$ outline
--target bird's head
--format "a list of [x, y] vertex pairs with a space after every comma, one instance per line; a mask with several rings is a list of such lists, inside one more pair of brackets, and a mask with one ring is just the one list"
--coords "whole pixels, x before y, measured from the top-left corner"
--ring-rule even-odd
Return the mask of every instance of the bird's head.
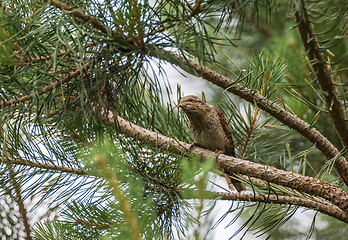
[[210, 105], [206, 103], [201, 100], [196, 96], [192, 95], [189, 95], [184, 97], [179, 101], [179, 105], [178, 106], [183, 110], [190, 120], [196, 120], [200, 119], [209, 111], [210, 107]]

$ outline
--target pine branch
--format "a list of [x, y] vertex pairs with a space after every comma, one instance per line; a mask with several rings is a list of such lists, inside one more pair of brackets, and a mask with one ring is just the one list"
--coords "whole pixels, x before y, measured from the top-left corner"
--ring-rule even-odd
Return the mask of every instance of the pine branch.
[[48, 2], [53, 6], [59, 9], [61, 9], [67, 11], [73, 16], [77, 18], [82, 20], [84, 22], [90, 22], [94, 28], [95, 28], [104, 33], [107, 33], [112, 31], [100, 21], [97, 19], [89, 16], [83, 12], [81, 11], [79, 11], [71, 6], [59, 1], [55, 0], [48, 1], [46, 0], [46, 2]]
[[332, 143], [317, 130], [306, 122], [294, 115], [293, 115], [278, 105], [274, 102], [269, 100], [254, 90], [246, 88], [240, 84], [236, 83], [231, 79], [195, 62], [182, 57], [174, 53], [168, 52], [163, 50], [162, 53], [175, 60], [174, 64], [178, 65], [179, 63], [183, 63], [192, 70], [199, 76], [216, 85], [253, 104], [255, 104], [261, 109], [268, 113], [279, 121], [290, 128], [295, 130], [310, 141], [315, 144], [325, 157], [329, 159], [336, 158], [334, 166], [347, 186], [348, 184], [348, 163], [346, 160]]
[[[56, 54], [52, 54], [48, 56], [44, 57], [41, 56], [36, 58], [31, 58], [29, 59], [25, 58], [25, 62], [17, 62], [17, 66], [23, 66], [27, 63], [44, 62], [48, 60], [53, 58], [54, 57], [59, 57], [64, 55], [68, 53], [72, 49], [68, 49], [70, 50], [62, 51]], [[91, 43], [86, 46], [88, 47], [92, 47], [97, 45], [96, 42], [91, 42]], [[17, 53], [16, 57], [20, 59], [24, 59], [21, 57], [20, 57]], [[21, 51], [20, 49], [19, 51]], [[73, 57], [72, 59], [74, 59]]]
[[[163, 189], [168, 190], [168, 189], [171, 191], [177, 193], [175, 194], [180, 194], [180, 190], [161, 180], [154, 177], [150, 175], [144, 171], [136, 167], [129, 164], [128, 163], [128, 168], [135, 172], [139, 173], [140, 174], [145, 178], [147, 178], [152, 182], [156, 184], [156, 186], [161, 186]], [[154, 187], [155, 185], [152, 184], [150, 187]]]
[[218, 198], [222, 200], [233, 200], [258, 202], [269, 203], [281, 204], [296, 205], [304, 207], [311, 209], [317, 210], [322, 213], [335, 218], [343, 222], [348, 223], [348, 214], [336, 206], [330, 203], [326, 202], [320, 202], [319, 198], [318, 201], [296, 197], [288, 196], [264, 195], [253, 193], [241, 193], [235, 192], [237, 193], [212, 192], [208, 192], [207, 195], [214, 196], [211, 198]]
[[348, 198], [348, 194], [342, 190], [326, 182], [310, 177], [290, 172], [277, 169], [273, 167], [269, 167], [248, 161], [217, 153], [198, 147], [189, 150], [191, 145], [187, 143], [175, 140], [143, 128], [125, 120], [119, 116], [115, 116], [110, 110], [105, 114], [101, 114], [108, 117], [102, 120], [107, 124], [109, 124], [124, 134], [157, 148], [167, 150], [177, 154], [188, 154], [192, 153], [199, 156], [214, 158], [222, 169], [227, 173], [231, 175], [235, 173], [242, 174], [261, 179], [265, 181], [294, 189], [298, 191], [307, 193], [314, 196], [321, 197], [329, 201], [343, 210], [343, 211], [348, 212], [348, 202], [345, 200]]
[[28, 94], [28, 95], [21, 97], [17, 99], [10, 99], [12, 100], [4, 101], [0, 102], [0, 109], [4, 107], [10, 106], [15, 104], [24, 102], [28, 101], [32, 99], [36, 96], [40, 96], [56, 87], [68, 82], [72, 79], [77, 77], [81, 74], [89, 69], [89, 66], [90, 62], [87, 62], [84, 66], [65, 77], [61, 80], [60, 80], [53, 82], [42, 89], [42, 90]]
[[[124, 36], [121, 38], [129, 44], [136, 46], [144, 46], [143, 39], [149, 36], [154, 35], [159, 32], [165, 31], [167, 29], [174, 27], [179, 23], [183, 21], [182, 20], [171, 23], [161, 27], [158, 29], [146, 34], [143, 34], [143, 36], [133, 36], [134, 39], [126, 38], [122, 32], [113, 31], [96, 18], [89, 16], [85, 13], [76, 9], [71, 6], [56, 0], [52, 0], [51, 5], [57, 8], [68, 11], [73, 16], [85, 22], [91, 22], [93, 27], [100, 31], [104, 33], [112, 33], [113, 35]], [[193, 17], [199, 14], [201, 9], [201, 5], [202, 1], [201, 0], [197, 0], [193, 8], [186, 0], [186, 6], [190, 9], [191, 13], [186, 17], [182, 18], [186, 21], [190, 20]], [[115, 14], [111, 6], [110, 1], [107, 1], [109, 10], [114, 20], [115, 18]], [[48, 2], [50, 1], [45, 0]]]
[[333, 76], [329, 68], [328, 64], [325, 60], [316, 36], [313, 25], [309, 16], [307, 8], [304, 0], [301, 1], [302, 4], [301, 11], [295, 11], [295, 17], [301, 39], [304, 46], [310, 62], [317, 79], [325, 100], [326, 105], [330, 118], [343, 145], [348, 150], [348, 123], [344, 108], [339, 98], [339, 94], [334, 81]]
[[48, 169], [54, 171], [60, 172], [64, 172], [79, 175], [88, 175], [88, 172], [83, 170], [71, 168], [72, 167], [67, 167], [50, 164], [35, 162], [30, 161], [21, 159], [19, 158], [12, 158], [6, 157], [8, 158], [0, 157], [1, 164], [2, 163], [13, 164], [27, 166], [44, 169]]
[[14, 188], [16, 194], [14, 198], [18, 205], [20, 215], [21, 215], [23, 222], [24, 227], [26, 234], [26, 240], [30, 240], [32, 239], [31, 234], [31, 229], [29, 224], [29, 220], [27, 216], [27, 211], [24, 205], [21, 192], [21, 185], [16, 181], [15, 177], [15, 173], [11, 165], [9, 168], [9, 169], [11, 184]]
[[52, 6], [53, 6], [62, 10], [68, 11], [72, 16], [81, 20], [86, 23], [91, 23], [93, 27], [102, 32], [106, 34], [110, 33], [115, 36], [122, 36], [122, 40], [123, 40], [129, 44], [132, 44], [137, 45], [137, 43], [142, 43], [142, 40], [139, 39], [134, 36], [134, 40], [125, 37], [124, 34], [116, 31], [112, 31], [109, 27], [105, 26], [101, 21], [94, 17], [92, 17], [81, 11], [79, 11], [71, 6], [56, 0], [50, 0], [52, 1], [45, 0], [46, 2], [50, 2]]
[[[218, 161], [219, 164], [224, 163], [223, 168], [226, 169], [226, 161], [229, 170], [235, 171], [240, 168], [240, 173], [248, 174], [249, 176], [282, 185], [290, 187], [299, 191], [308, 192], [306, 188], [300, 187], [306, 184], [311, 185], [312, 190], [308, 193], [318, 196], [330, 201], [334, 196], [329, 196], [337, 194], [338, 198], [344, 199], [346, 194], [342, 191], [331, 185], [316, 179], [272, 168], [265, 170], [265, 166], [240, 159], [234, 158], [220, 154]], [[296, 197], [280, 196], [265, 196], [253, 194], [217, 193], [216, 197], [222, 197], [223, 200], [236, 200], [283, 204], [294, 204], [313, 209], [317, 209], [321, 212], [345, 222], [348, 222], [347, 214], [333, 205], [327, 203], [323, 204], [310, 200]], [[140, 140], [162, 149], [169, 149], [176, 153], [186, 152], [189, 144], [182, 142], [174, 142], [174, 140], [142, 128], [123, 119], [118, 116], [118, 125], [121, 131], [129, 136], [138, 138]], [[17, 159], [8, 159], [1, 158], [2, 162], [36, 167], [80, 175], [88, 175], [88, 171], [79, 170], [66, 167], [57, 166], [48, 164], [38, 163]], [[216, 157], [216, 153], [203, 149], [195, 147], [191, 152], [206, 157]], [[113, 117], [109, 116], [109, 122], [114, 123]], [[294, 184], [283, 184], [288, 181]], [[138, 169], [131, 169], [141, 173]], [[324, 189], [321, 193], [317, 190]], [[180, 195], [181, 191], [175, 190]], [[250, 167], [244, 167], [248, 165]]]
[[[164, 25], [166, 26], [161, 26], [161, 27], [148, 33], [144, 35], [144, 37], [148, 37], [164, 31], [176, 26], [184, 21], [182, 20], [178, 21], [175, 21], [171, 23]], [[186, 5], [190, 8], [191, 12], [190, 15], [187, 16], [183, 18], [185, 22], [186, 21], [190, 20], [193, 17], [197, 15], [199, 12], [201, 7], [200, 2], [199, 0], [198, 3], [197, 2], [195, 6], [193, 9], [191, 5]], [[189, 4], [188, 1], [187, 3]]]

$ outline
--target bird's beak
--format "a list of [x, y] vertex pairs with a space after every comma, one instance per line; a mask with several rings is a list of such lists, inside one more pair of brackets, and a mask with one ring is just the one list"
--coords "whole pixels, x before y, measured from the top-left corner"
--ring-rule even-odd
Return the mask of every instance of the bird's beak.
[[181, 102], [179, 102], [178, 107], [183, 108], [184, 104]]
[[191, 108], [192, 104], [189, 102], [179, 102], [179, 105], [178, 105], [182, 110], [186, 110]]

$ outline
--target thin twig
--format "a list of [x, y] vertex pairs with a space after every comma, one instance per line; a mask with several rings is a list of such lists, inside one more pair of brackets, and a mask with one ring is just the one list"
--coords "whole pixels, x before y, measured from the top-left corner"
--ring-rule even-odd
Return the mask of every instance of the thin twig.
[[7, 157], [8, 158], [0, 157], [1, 164], [2, 163], [13, 164], [27, 166], [39, 168], [43, 169], [47, 169], [55, 171], [64, 172], [79, 175], [89, 175], [88, 171], [73, 168], [44, 163], [35, 162], [21, 159], [17, 158], [16, 159]]
[[28, 217], [27, 215], [27, 211], [24, 205], [24, 204], [21, 191], [21, 184], [17, 182], [17, 181], [15, 177], [15, 173], [11, 165], [9, 168], [9, 172], [11, 184], [13, 187], [15, 191], [16, 195], [13, 197], [14, 199], [17, 203], [18, 204], [19, 212], [22, 218], [25, 231], [26, 235], [26, 240], [30, 240], [32, 239], [31, 234], [31, 230]]
[[201, 6], [201, 5], [200, 1], [196, 1], [196, 5], [193, 7], [185, 0], [187, 6], [191, 11], [191, 13], [187, 16], [185, 17], [181, 20], [172, 22], [158, 28], [148, 33], [144, 34], [144, 37], [146, 37], [154, 35], [157, 33], [165, 31], [167, 29], [171, 28], [189, 20], [193, 17], [199, 14]]
[[[41, 56], [36, 58], [25, 58], [25, 62], [17, 62], [18, 67], [19, 66], [23, 66], [27, 63], [43, 62], [48, 60], [56, 56], [57, 57], [63, 56], [63, 55], [67, 54], [67, 53], [72, 50], [65, 50], [67, 51], [62, 51], [56, 54], [52, 54], [48, 56], [44, 57]], [[96, 42], [92, 42], [86, 46], [88, 47], [86, 48], [96, 46]], [[21, 57], [17, 56], [16, 57], [21, 59]]]
[[39, 91], [31, 93], [27, 95], [16, 99], [12, 99], [7, 101], [4, 101], [0, 102], [0, 109], [7, 106], [10, 106], [14, 104], [21, 103], [32, 99], [36, 96], [40, 96], [56, 87], [59, 87], [59, 85], [69, 82], [72, 79], [80, 75], [84, 71], [88, 70], [89, 68], [89, 62], [87, 62], [84, 66], [67, 76], [60, 80], [53, 82]]

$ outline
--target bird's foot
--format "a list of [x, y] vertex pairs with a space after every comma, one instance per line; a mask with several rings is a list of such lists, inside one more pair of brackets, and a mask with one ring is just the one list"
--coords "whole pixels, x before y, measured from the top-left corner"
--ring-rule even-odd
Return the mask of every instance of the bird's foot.
[[215, 150], [216, 155], [217, 154], [215, 158], [215, 160], [218, 160], [219, 155], [223, 153], [222, 151], [217, 149], [218, 150]]
[[192, 149], [193, 148], [200, 145], [197, 144], [199, 143], [194, 142], [189, 146], [188, 150], [191, 151]]

